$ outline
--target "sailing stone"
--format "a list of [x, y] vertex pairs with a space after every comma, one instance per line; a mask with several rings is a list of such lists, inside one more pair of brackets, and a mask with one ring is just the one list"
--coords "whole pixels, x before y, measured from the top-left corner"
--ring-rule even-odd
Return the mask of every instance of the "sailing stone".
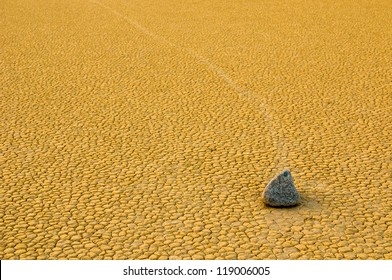
[[294, 185], [293, 179], [289, 170], [284, 170], [283, 172], [270, 181], [270, 182], [265, 189], [263, 193], [263, 199], [264, 203], [270, 206], [277, 207], [287, 207], [294, 206], [298, 204], [300, 199], [300, 196]]

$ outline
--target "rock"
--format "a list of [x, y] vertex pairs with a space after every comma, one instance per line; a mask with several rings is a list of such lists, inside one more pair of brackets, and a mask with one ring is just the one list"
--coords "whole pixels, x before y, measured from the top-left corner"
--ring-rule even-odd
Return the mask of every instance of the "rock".
[[265, 189], [263, 193], [263, 199], [264, 203], [270, 206], [277, 207], [287, 207], [294, 206], [298, 204], [300, 199], [300, 196], [294, 185], [293, 179], [289, 170], [284, 170], [283, 172], [273, 179], [270, 182]]

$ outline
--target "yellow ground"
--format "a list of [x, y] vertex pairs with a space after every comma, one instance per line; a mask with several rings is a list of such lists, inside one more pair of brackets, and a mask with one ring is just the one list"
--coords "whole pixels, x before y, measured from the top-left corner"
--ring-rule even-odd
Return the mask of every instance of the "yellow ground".
[[[392, 64], [391, 1], [341, 0], [188, 0], [133, 0], [2, 0], [0, 4], [1, 67], [0, 202], [1, 216], [0, 259], [392, 259]], [[303, 201], [299, 207], [286, 209], [267, 208], [261, 201], [261, 192], [270, 179], [284, 168], [289, 166]]]

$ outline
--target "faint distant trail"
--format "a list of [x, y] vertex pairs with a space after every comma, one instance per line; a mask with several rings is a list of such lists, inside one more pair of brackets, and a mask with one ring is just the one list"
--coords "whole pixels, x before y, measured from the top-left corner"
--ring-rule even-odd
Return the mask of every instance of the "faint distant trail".
[[202, 55], [189, 48], [183, 47], [151, 31], [136, 21], [112, 8], [96, 0], [88, 0], [91, 2], [105, 9], [109, 12], [125, 21], [138, 31], [152, 38], [157, 41], [172, 47], [178, 50], [186, 53], [191, 56], [210, 69], [214, 74], [220, 78], [241, 97], [243, 98], [254, 107], [258, 108], [267, 124], [271, 135], [272, 140], [277, 151], [275, 158], [279, 165], [274, 167], [274, 173], [279, 172], [284, 168], [289, 168], [288, 155], [288, 151], [285, 144], [286, 140], [283, 136], [279, 136], [279, 119], [274, 118], [269, 109], [267, 101], [264, 97], [255, 94], [237, 83], [221, 68]]

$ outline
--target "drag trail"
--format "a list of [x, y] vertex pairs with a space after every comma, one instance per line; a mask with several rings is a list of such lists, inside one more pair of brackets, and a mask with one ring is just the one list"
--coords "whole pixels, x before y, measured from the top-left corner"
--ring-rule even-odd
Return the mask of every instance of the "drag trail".
[[153, 32], [144, 26], [129, 17], [106, 5], [99, 1], [89, 0], [90, 2], [99, 6], [106, 10], [115, 16], [119, 17], [141, 33], [152, 38], [158, 42], [176, 49], [189, 55], [200, 63], [207, 67], [222, 80], [241, 97], [247, 100], [250, 104], [258, 109], [262, 114], [270, 132], [270, 135], [275, 145], [277, 153], [275, 162], [278, 163], [273, 172], [269, 177], [274, 176], [285, 168], [289, 168], [290, 167], [287, 156], [288, 155], [286, 144], [287, 139], [282, 135], [278, 137], [279, 125], [279, 119], [273, 117], [268, 107], [267, 100], [260, 95], [257, 95], [235, 82], [224, 70], [205, 57], [201, 55], [192, 49], [183, 47], [179, 43], [174, 43], [160, 35]]

